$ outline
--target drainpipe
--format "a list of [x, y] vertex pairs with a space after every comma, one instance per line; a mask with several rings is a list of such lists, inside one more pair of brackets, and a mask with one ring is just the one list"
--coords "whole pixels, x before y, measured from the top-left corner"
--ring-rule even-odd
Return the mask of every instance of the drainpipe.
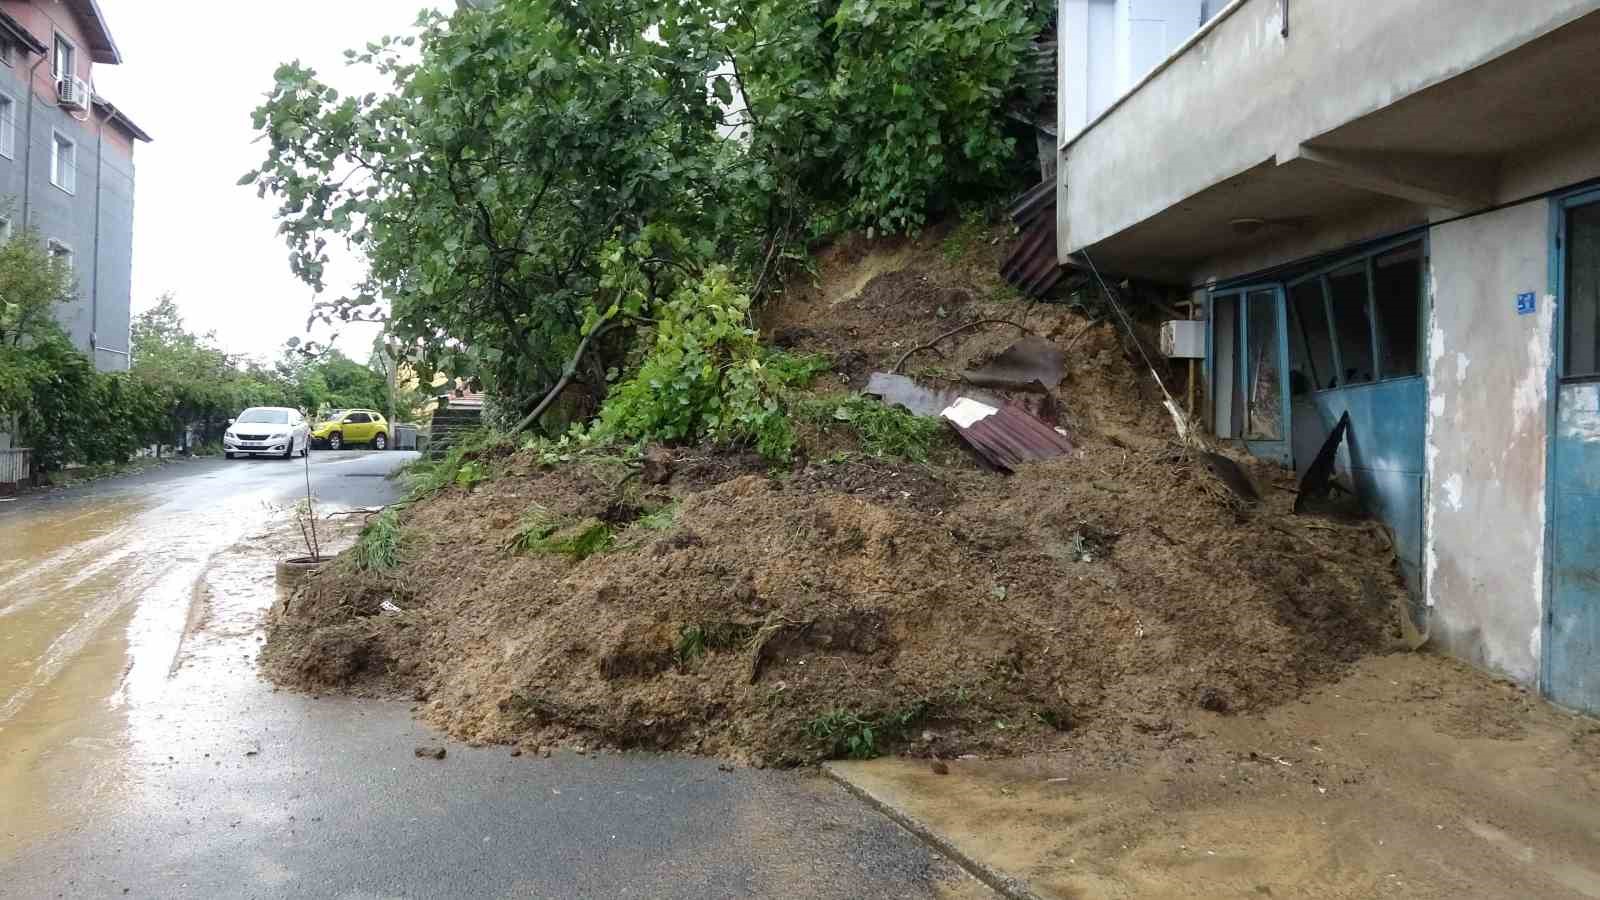
[[30, 69], [26, 92], [27, 104], [27, 114], [25, 118], [24, 188], [22, 212], [22, 224], [25, 229], [31, 226], [29, 217], [32, 177], [31, 159], [33, 148], [33, 142], [31, 138], [31, 124], [33, 116], [35, 98], [33, 92], [37, 68], [50, 58], [46, 53]]
[[[94, 231], [92, 241], [91, 279], [91, 324], [90, 343], [91, 351], [95, 354], [94, 361], [98, 370], [98, 274], [100, 254], [101, 226], [101, 209], [103, 190], [103, 135], [106, 122], [103, 118], [97, 125], [94, 219]], [[95, 117], [92, 89], [89, 101], [89, 114], [91, 118]]]

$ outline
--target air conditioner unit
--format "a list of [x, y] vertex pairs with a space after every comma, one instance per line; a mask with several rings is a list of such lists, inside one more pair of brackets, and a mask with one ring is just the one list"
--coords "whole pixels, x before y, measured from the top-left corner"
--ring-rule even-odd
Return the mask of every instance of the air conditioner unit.
[[57, 82], [58, 100], [63, 107], [74, 108], [80, 110], [87, 110], [90, 102], [90, 90], [87, 82], [80, 78], [72, 77], [62, 77]]
[[1183, 359], [1201, 359], [1205, 357], [1205, 320], [1174, 320], [1163, 323], [1160, 334], [1160, 350], [1165, 357]]

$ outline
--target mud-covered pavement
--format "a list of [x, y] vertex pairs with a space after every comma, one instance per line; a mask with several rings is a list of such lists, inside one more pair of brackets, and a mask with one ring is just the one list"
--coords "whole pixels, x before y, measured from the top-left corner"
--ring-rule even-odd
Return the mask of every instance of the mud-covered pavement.
[[[444, 761], [417, 759], [413, 747], [443, 742], [413, 721], [408, 705], [312, 697], [272, 689], [255, 672], [263, 615], [275, 598], [273, 560], [294, 553], [289, 509], [306, 486], [301, 462], [217, 461], [176, 464], [141, 476], [0, 503], [0, 896], [753, 896], [983, 896], [980, 886], [908, 835], [819, 777], [720, 769], [714, 761], [642, 756], [510, 755], [506, 749], [451, 745]], [[384, 477], [411, 457], [410, 453], [313, 453], [311, 475], [322, 513], [394, 500], [399, 485]]]

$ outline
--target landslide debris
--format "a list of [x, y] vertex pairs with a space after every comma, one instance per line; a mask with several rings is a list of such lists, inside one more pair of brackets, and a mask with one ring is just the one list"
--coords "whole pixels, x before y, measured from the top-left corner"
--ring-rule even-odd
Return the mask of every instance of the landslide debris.
[[[1291, 700], [1387, 643], [1398, 581], [1385, 534], [1372, 523], [1292, 519], [1292, 473], [1243, 460], [1267, 497], [1258, 509], [1244, 509], [1218, 488], [1204, 461], [1174, 445], [1160, 397], [1112, 327], [1060, 306], [1031, 308], [997, 293], [988, 260], [947, 260], [935, 236], [881, 247], [846, 241], [819, 256], [817, 283], [794, 285], [769, 312], [763, 331], [796, 351], [830, 353], [836, 368], [810, 389], [820, 397], [858, 388], [907, 350], [974, 316], [1024, 317], [1028, 328], [1068, 348], [1059, 415], [1077, 450], [1006, 476], [985, 470], [945, 436], [923, 464], [867, 456], [845, 428], [802, 427], [804, 453], [792, 469], [773, 471], [756, 455], [703, 448], [652, 448], [642, 461], [585, 456], [552, 467], [531, 452], [489, 451], [473, 462], [492, 477], [446, 488], [404, 510], [405, 556], [391, 572], [362, 571], [346, 560], [309, 580], [286, 613], [276, 611], [263, 664], [275, 681], [311, 690], [414, 697], [424, 719], [465, 740], [537, 747], [560, 743], [686, 751], [788, 766], [834, 756], [1008, 754], [1088, 742], [1172, 739], [1173, 719], [1190, 710], [1243, 714]], [[999, 353], [1017, 333], [977, 330], [911, 369], [933, 377]], [[386, 599], [404, 612], [379, 614]]]

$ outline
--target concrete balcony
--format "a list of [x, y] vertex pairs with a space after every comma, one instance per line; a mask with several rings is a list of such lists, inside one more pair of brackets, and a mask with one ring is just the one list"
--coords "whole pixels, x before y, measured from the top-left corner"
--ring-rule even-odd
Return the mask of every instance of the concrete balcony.
[[1563, 184], [1564, 173], [1583, 172], [1600, 140], [1600, 0], [1237, 0], [1061, 149], [1058, 254], [1064, 262], [1084, 252], [1102, 269], [1197, 284], [1209, 277], [1228, 277], [1399, 229], [1525, 198]]

